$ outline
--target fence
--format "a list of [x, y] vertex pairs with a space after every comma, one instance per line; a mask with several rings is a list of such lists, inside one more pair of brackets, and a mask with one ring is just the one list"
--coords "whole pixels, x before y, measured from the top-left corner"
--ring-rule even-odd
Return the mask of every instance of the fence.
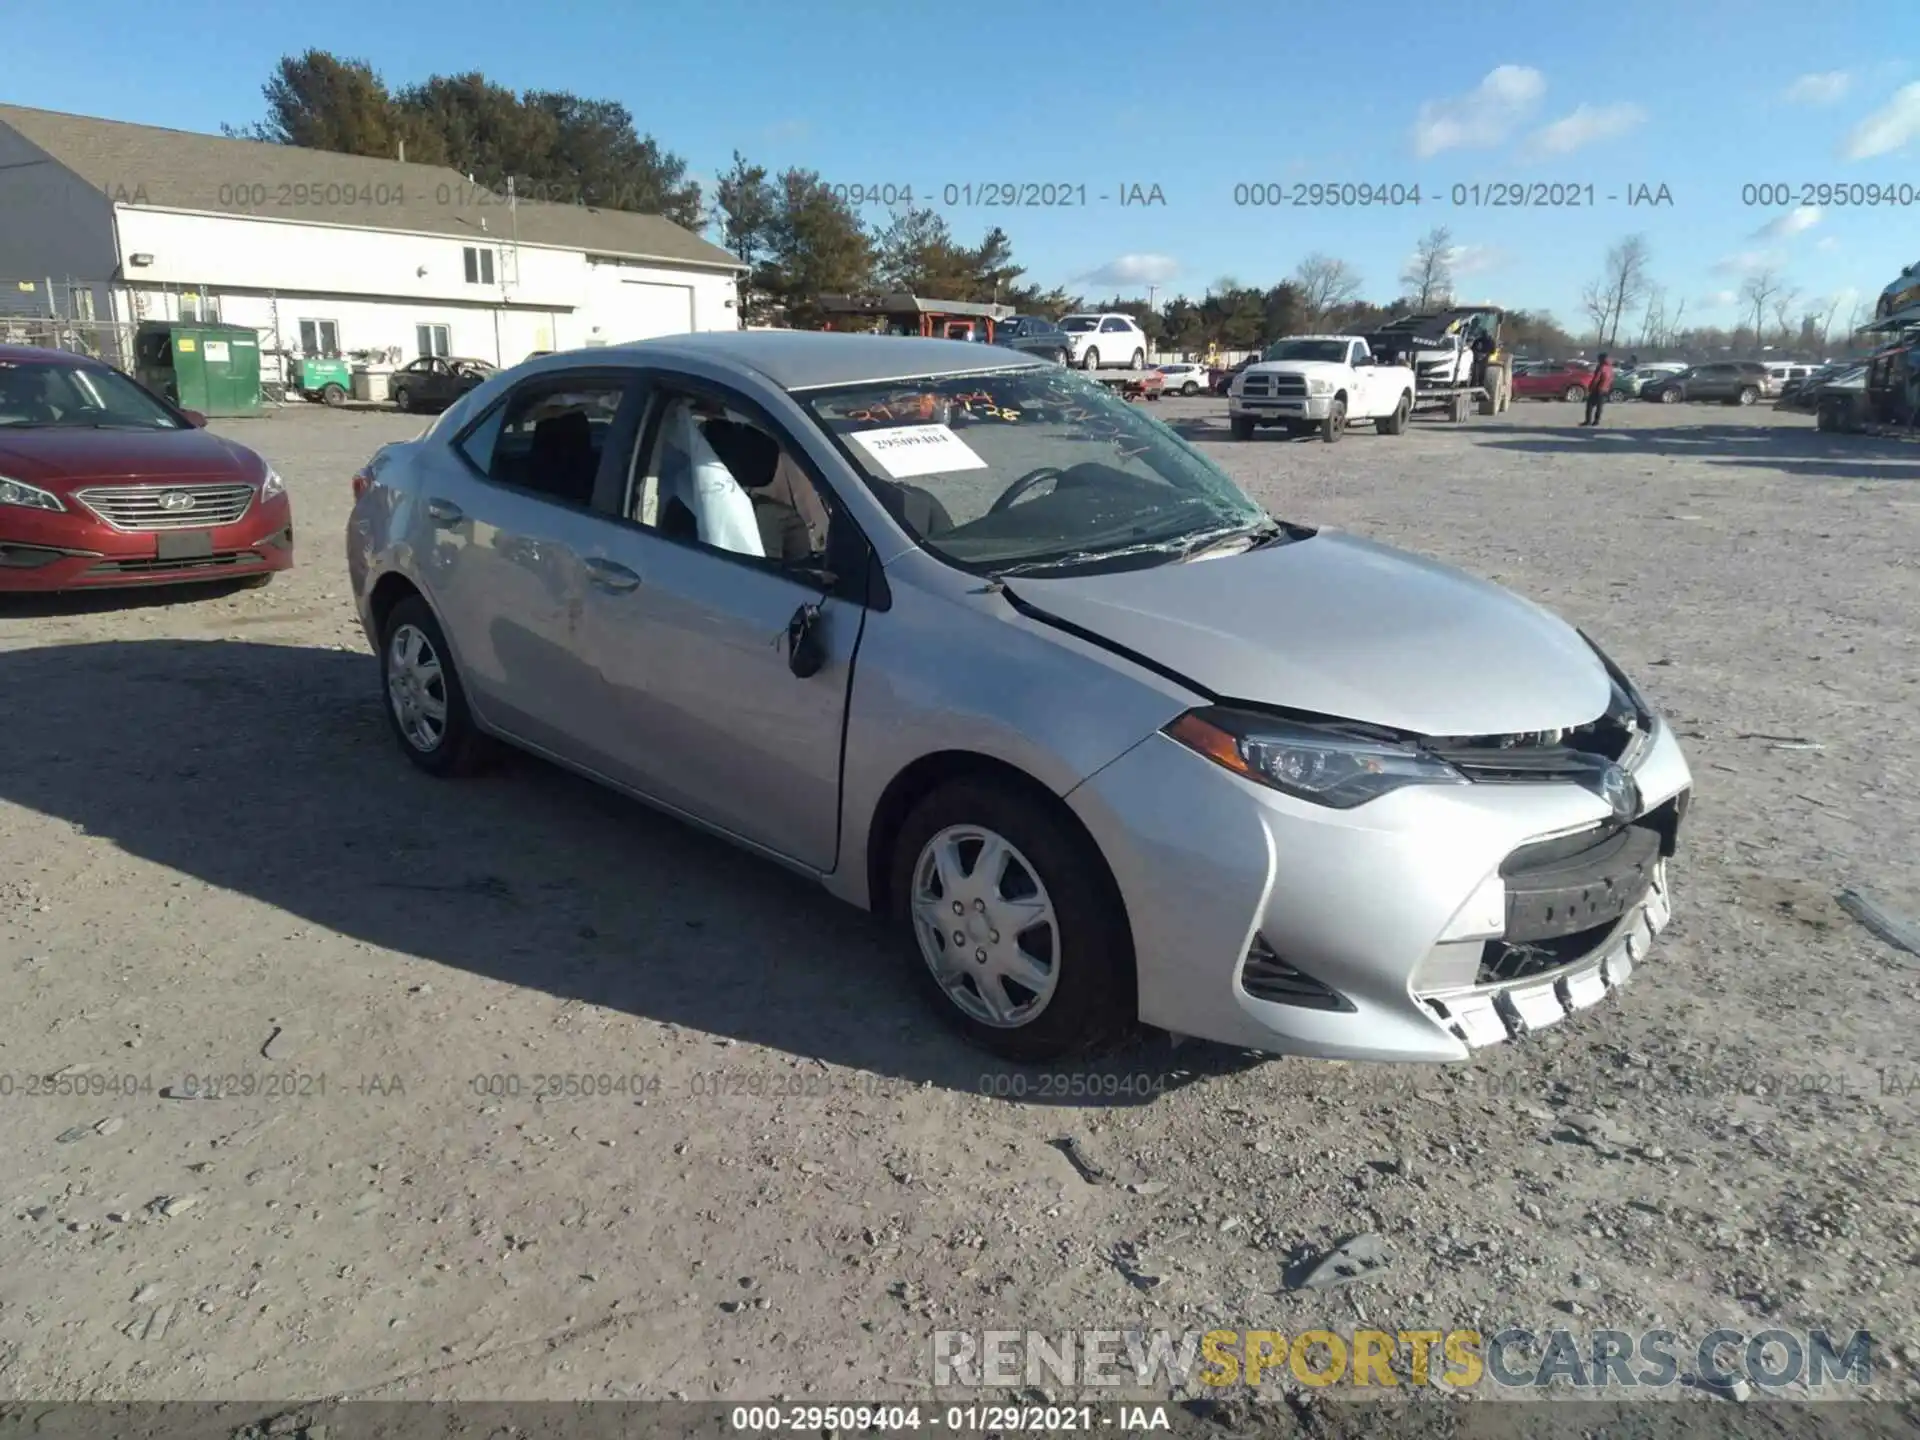
[[[140, 325], [148, 320], [220, 323], [218, 295], [202, 289], [163, 296], [156, 307], [152, 294], [122, 295], [120, 308], [136, 312], [116, 319], [113, 287], [101, 282], [44, 277], [36, 279], [0, 279], [0, 345], [20, 345], [56, 349], [93, 357], [131, 372], [135, 364], [135, 337]], [[256, 329], [259, 336], [263, 389], [268, 399], [278, 401], [284, 394], [288, 359], [275, 329]], [[157, 313], [145, 313], [151, 305]]]

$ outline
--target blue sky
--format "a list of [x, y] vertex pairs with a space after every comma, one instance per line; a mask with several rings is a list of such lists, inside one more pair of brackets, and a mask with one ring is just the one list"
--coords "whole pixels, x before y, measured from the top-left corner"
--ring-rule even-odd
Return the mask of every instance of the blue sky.
[[[979, 0], [937, 5], [904, 0], [702, 0], [698, 3], [467, 0], [455, 10], [172, 0], [157, 42], [152, 3], [94, 0], [81, 31], [55, 6], [15, 18], [5, 101], [196, 130], [260, 117], [260, 87], [280, 55], [317, 47], [370, 61], [392, 84], [475, 68], [510, 87], [563, 89], [626, 103], [638, 122], [708, 182], [737, 149], [769, 167], [805, 166], [842, 185], [909, 186], [968, 242], [1000, 223], [1034, 279], [1096, 293], [1200, 295], [1218, 277], [1270, 284], [1316, 249], [1354, 265], [1371, 298], [1388, 299], [1417, 237], [1437, 224], [1453, 231], [1463, 296], [1580, 318], [1580, 289], [1600, 271], [1608, 245], [1633, 232], [1648, 238], [1655, 277], [1690, 320], [1731, 323], [1744, 273], [1770, 265], [1809, 302], [1867, 300], [1920, 252], [1920, 9], [1915, 0], [1701, 0], [1566, 5], [1465, 0], [1470, 22], [1438, 23], [1432, 1], [1380, 0], [1333, 6]], [[1236, 204], [1236, 186], [1315, 183], [1420, 186], [1422, 205], [1335, 208]], [[1453, 203], [1454, 189], [1512, 182], [1593, 188], [1593, 207], [1531, 209]], [[1087, 205], [1059, 208], [968, 206], [964, 189], [1007, 181], [1086, 189]], [[1797, 206], [1801, 184], [1907, 186], [1907, 205]], [[1745, 204], [1744, 185], [1784, 185], [1788, 204]], [[1672, 204], [1630, 207], [1627, 195], [1666, 186]], [[1165, 203], [1120, 205], [1133, 186]]]

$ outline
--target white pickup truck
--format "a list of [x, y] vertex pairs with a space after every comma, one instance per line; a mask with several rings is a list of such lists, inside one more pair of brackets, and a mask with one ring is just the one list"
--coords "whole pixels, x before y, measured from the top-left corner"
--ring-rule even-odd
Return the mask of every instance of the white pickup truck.
[[1381, 434], [1402, 434], [1414, 406], [1416, 383], [1413, 369], [1379, 363], [1365, 339], [1356, 336], [1312, 335], [1283, 338], [1270, 347], [1259, 361], [1245, 368], [1234, 380], [1228, 392], [1231, 432], [1236, 440], [1250, 439], [1259, 425], [1277, 425], [1292, 434], [1315, 428], [1328, 443], [1338, 440], [1350, 424], [1371, 419]]

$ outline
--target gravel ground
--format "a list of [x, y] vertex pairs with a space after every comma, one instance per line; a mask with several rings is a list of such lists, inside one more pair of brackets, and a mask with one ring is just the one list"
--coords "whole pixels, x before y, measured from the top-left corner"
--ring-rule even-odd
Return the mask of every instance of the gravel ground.
[[[294, 409], [221, 427], [262, 450], [289, 480], [301, 539], [299, 567], [266, 590], [0, 603], [0, 995], [0, 1398], [872, 1398], [926, 1393], [934, 1328], [1481, 1326], [1874, 1330], [1878, 1395], [1910, 1397], [1919, 1256], [1920, 960], [1874, 939], [1833, 902], [1843, 886], [1920, 917], [1920, 789], [1912, 745], [1920, 712], [1920, 447], [1816, 433], [1804, 419], [1703, 407], [1615, 406], [1597, 434], [1558, 402], [1392, 438], [1231, 443], [1219, 400], [1156, 407], [1280, 514], [1399, 542], [1504, 581], [1592, 631], [1675, 720], [1698, 776], [1673, 929], [1621, 996], [1545, 1034], [1442, 1070], [1249, 1058], [1156, 1037], [1080, 1075], [1153, 1077], [1151, 1092], [1080, 1098], [1069, 1084], [984, 1061], [930, 1021], [888, 936], [791, 877], [532, 760], [470, 785], [435, 784], [395, 752], [347, 593], [339, 544], [357, 462], [420, 422], [375, 412]], [[1333, 1292], [1286, 1288], [1295, 1263], [1359, 1232], [1383, 1238], [1391, 1264], [1378, 1278]], [[1057, 1142], [1069, 1135], [1115, 1182], [1089, 1183]], [[549, 1075], [586, 1076], [591, 1095], [532, 1096]], [[179, 1098], [190, 1077], [229, 1077], [219, 1098]]]

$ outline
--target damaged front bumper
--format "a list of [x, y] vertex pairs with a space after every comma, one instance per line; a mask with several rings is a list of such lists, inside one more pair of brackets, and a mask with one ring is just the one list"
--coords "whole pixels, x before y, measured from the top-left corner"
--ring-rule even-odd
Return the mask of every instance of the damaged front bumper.
[[1410, 786], [1346, 812], [1317, 806], [1234, 776], [1164, 736], [1151, 737], [1067, 796], [1111, 864], [1133, 931], [1141, 1021], [1183, 1035], [1262, 1050], [1346, 1059], [1448, 1061], [1561, 1020], [1616, 990], [1642, 961], [1672, 913], [1669, 865], [1692, 780], [1672, 729], [1657, 720], [1632, 765], [1642, 803], [1621, 816], [1595, 793], [1573, 782]]

